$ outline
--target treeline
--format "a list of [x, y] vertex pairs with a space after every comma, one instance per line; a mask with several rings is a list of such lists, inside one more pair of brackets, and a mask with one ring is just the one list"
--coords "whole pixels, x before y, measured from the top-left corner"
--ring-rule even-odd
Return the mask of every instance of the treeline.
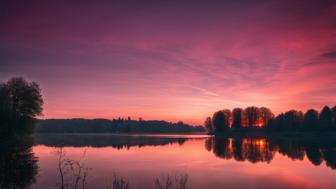
[[312, 131], [316, 132], [319, 131], [336, 131], [336, 106], [330, 108], [325, 105], [319, 113], [317, 110], [311, 109], [304, 113], [300, 111], [294, 110], [290, 110], [277, 116], [275, 116], [269, 108], [263, 107], [258, 107], [252, 106], [244, 109], [240, 108], [234, 108], [232, 111], [228, 109], [221, 110], [214, 113], [212, 117], [207, 117], [204, 124], [209, 133], [222, 133], [236, 131], [249, 131], [262, 130], [270, 132], [295, 131], [303, 131], [307, 132]]
[[205, 130], [203, 126], [194, 126], [188, 125], [182, 122], [173, 123], [165, 121], [149, 120], [143, 120], [141, 119], [137, 120], [119, 118], [111, 120], [105, 119], [53, 119], [39, 120], [36, 126], [35, 132], [42, 133], [177, 133], [200, 132], [204, 132]]
[[316, 132], [321, 131], [336, 131], [336, 105], [332, 109], [325, 105], [319, 113], [317, 110], [311, 109], [304, 113], [300, 111], [292, 110], [280, 114], [274, 118], [270, 120], [267, 126], [267, 130], [272, 131], [312, 131]]
[[229, 130], [239, 130], [243, 128], [258, 128], [265, 127], [268, 123], [271, 118], [275, 117], [271, 110], [265, 107], [260, 108], [253, 106], [244, 109], [240, 108], [234, 108], [232, 111], [228, 109], [221, 110], [214, 113], [212, 117], [206, 118], [205, 122], [205, 126], [210, 133], [216, 133], [225, 132]]

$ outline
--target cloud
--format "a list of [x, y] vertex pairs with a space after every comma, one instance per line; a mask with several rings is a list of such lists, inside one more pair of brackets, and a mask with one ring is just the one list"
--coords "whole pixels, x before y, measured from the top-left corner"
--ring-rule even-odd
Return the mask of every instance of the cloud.
[[331, 51], [321, 54], [321, 57], [333, 59], [336, 59], [336, 51]]
[[[109, 1], [113, 4], [90, 3], [77, 5], [75, 1], [49, 2], [6, 5], [0, 21], [0, 79], [6, 79], [12, 75], [22, 75], [40, 82], [46, 97], [45, 115], [49, 117], [72, 117], [68, 114], [57, 114], [54, 112], [75, 112], [94, 116], [99, 110], [105, 116], [130, 111], [132, 117], [141, 117], [165, 119], [185, 115], [186, 120], [198, 119], [196, 113], [201, 118], [219, 109], [251, 105], [265, 105], [279, 112], [291, 108], [307, 108], [301, 104], [315, 101], [314, 107], [334, 100], [335, 84], [336, 77], [334, 73], [336, 53], [335, 1], [298, 2], [269, 0], [256, 2], [244, 1], [214, 1], [210, 3], [185, 1], [170, 1], [145, 4], [141, 1], [124, 3], [120, 1]], [[78, 106], [78, 111], [69, 111]], [[86, 99], [79, 102], [72, 99]]]

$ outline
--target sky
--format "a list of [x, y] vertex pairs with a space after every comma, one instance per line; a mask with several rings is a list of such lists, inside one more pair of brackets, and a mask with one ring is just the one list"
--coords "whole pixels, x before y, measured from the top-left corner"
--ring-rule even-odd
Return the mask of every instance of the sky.
[[60, 1], [5, 1], [0, 1], [0, 81], [4, 82], [14, 76], [20, 76], [40, 84], [45, 103], [42, 118], [106, 118], [125, 117], [174, 121], [181, 121], [192, 124], [202, 124], [206, 117], [221, 109], [239, 107], [245, 108], [252, 105], [269, 107], [276, 114], [292, 109], [305, 111], [310, 108], [320, 109], [325, 105], [336, 106], [336, 1], [265, 0], [247, 1], [200, 1], [196, 0], [162, 1], [139, 0], [135, 1]]

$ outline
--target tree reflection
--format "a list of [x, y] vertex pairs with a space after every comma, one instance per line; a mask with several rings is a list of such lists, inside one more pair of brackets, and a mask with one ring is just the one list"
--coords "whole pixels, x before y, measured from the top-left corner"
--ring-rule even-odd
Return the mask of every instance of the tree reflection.
[[292, 140], [272, 140], [278, 147], [278, 152], [288, 157], [293, 160], [303, 160], [305, 155], [304, 150], [305, 143], [299, 143], [301, 142], [295, 139], [290, 139]]
[[35, 143], [55, 147], [71, 146], [78, 147], [105, 147], [109, 146], [116, 149], [120, 150], [125, 149], [129, 150], [132, 147], [156, 146], [160, 146], [177, 143], [177, 144], [182, 145], [188, 140], [195, 140], [199, 138], [186, 138], [173, 136], [163, 136], [141, 135], [128, 136], [126, 135], [84, 135], [68, 134], [70, 135], [64, 134], [60, 135], [56, 134], [35, 134]]
[[312, 164], [316, 165], [316, 166], [321, 164], [323, 160], [321, 152], [321, 150], [315, 145], [311, 146], [306, 146], [305, 151], [306, 151], [306, 155], [309, 160]]
[[230, 143], [230, 139], [228, 138], [220, 137], [216, 137], [218, 138], [214, 138], [213, 149], [213, 150], [217, 157], [220, 157], [226, 159], [231, 159], [232, 157], [232, 149]]
[[333, 168], [331, 169], [336, 169], [336, 148], [328, 148], [324, 150], [323, 153], [324, 161], [325, 159], [326, 163], [327, 166]]
[[233, 147], [233, 155], [235, 160], [238, 161], [244, 161], [245, 159], [244, 155], [243, 157], [242, 148], [243, 140], [239, 138], [236, 139], [232, 141], [234, 142], [232, 143]]
[[270, 163], [273, 159], [276, 153], [286, 156], [293, 160], [302, 160], [306, 157], [312, 164], [318, 166], [324, 161], [329, 168], [336, 169], [336, 144], [334, 139], [315, 139], [279, 138], [268, 139], [266, 138], [239, 138], [213, 137], [207, 139], [205, 142], [205, 147], [207, 151], [211, 151], [218, 157], [225, 159], [233, 159], [237, 161], [248, 161], [252, 163], [263, 162]]
[[[243, 161], [247, 160], [253, 163], [260, 162], [270, 162], [273, 157], [275, 152], [271, 150], [268, 146], [268, 141], [265, 139], [235, 138], [216, 137], [207, 139], [206, 143], [208, 147], [208, 149], [212, 149], [213, 153], [218, 157], [229, 159], [233, 158], [237, 161]], [[208, 145], [212, 145], [211, 147]]]
[[265, 139], [244, 139], [243, 141], [243, 145], [242, 152], [244, 156], [245, 157], [251, 162], [255, 163], [258, 162], [267, 162], [269, 163], [273, 158], [274, 154], [275, 153], [268, 148], [269, 144], [267, 140]]
[[32, 137], [23, 137], [19, 139], [12, 139], [4, 141], [0, 141], [0, 186], [1, 189], [24, 189], [28, 188], [35, 182], [35, 178], [38, 172], [37, 158], [34, 155], [32, 151], [33, 139]]

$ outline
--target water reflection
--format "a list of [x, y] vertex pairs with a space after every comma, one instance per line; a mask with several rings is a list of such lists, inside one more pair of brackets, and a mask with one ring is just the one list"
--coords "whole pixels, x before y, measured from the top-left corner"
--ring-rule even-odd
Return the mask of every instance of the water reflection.
[[238, 138], [234, 139], [230, 138], [215, 138], [210, 138], [205, 141], [207, 151], [212, 151], [218, 157], [226, 159], [230, 159], [234, 158], [237, 161], [243, 161], [247, 160], [253, 163], [260, 162], [267, 162], [269, 163], [272, 159], [275, 153], [276, 152], [270, 149], [268, 141], [265, 139], [251, 139], [243, 138], [245, 139]]
[[211, 151], [218, 157], [225, 159], [233, 159], [237, 161], [248, 161], [252, 163], [263, 162], [270, 163], [277, 152], [293, 160], [303, 160], [306, 154], [307, 159], [313, 164], [317, 166], [321, 164], [324, 161], [329, 168], [336, 169], [336, 146], [335, 139], [322, 139], [317, 138], [311, 139], [289, 138], [275, 138], [271, 139], [263, 138], [235, 138], [215, 137], [206, 139], [205, 146], [206, 150]]
[[[87, 189], [96, 188], [103, 188], [107, 178], [111, 177], [115, 171], [125, 179], [129, 179], [132, 184], [133, 188], [154, 188], [153, 179], [158, 177], [162, 173], [175, 173], [181, 171], [189, 174], [188, 184], [192, 188], [221, 188], [220, 186], [226, 185], [230, 188], [248, 188], [249, 183], [259, 179], [261, 188], [267, 188], [276, 184], [282, 188], [296, 188], [301, 185], [305, 188], [315, 188], [311, 186], [324, 184], [325, 188], [332, 188], [333, 183], [325, 183], [333, 180], [336, 167], [336, 139], [324, 138], [309, 139], [305, 138], [278, 138], [274, 137], [252, 138], [246, 137], [226, 138], [202, 136], [164, 135], [36, 135], [34, 140], [30, 137], [2, 142], [0, 147], [0, 189], [16, 188], [20, 189], [31, 188], [35, 189], [44, 188], [57, 188], [56, 183], [60, 183], [59, 178], [58, 166], [59, 158], [55, 153], [55, 149], [66, 149], [66, 166], [73, 165], [77, 160], [81, 160], [84, 151], [88, 150], [85, 157], [85, 166], [77, 164], [81, 167], [90, 167]], [[315, 178], [321, 179], [307, 183], [306, 180], [311, 180]], [[37, 178], [38, 168], [41, 172]], [[298, 178], [304, 181], [298, 183]], [[241, 187], [232, 187], [239, 184]], [[246, 183], [239, 182], [244, 179]], [[32, 150], [32, 144], [34, 149], [35, 155]], [[36, 157], [40, 157], [38, 163]], [[292, 168], [296, 170], [287, 171]]]
[[56, 135], [42, 134], [35, 136], [35, 144], [44, 145], [54, 147], [110, 147], [121, 150], [125, 149], [129, 150], [131, 147], [158, 146], [162, 146], [177, 143], [182, 146], [187, 140], [205, 140], [205, 146], [206, 150], [211, 151], [218, 157], [225, 159], [233, 159], [237, 161], [247, 161], [252, 163], [263, 162], [270, 163], [274, 157], [276, 153], [283, 155], [293, 160], [303, 160], [305, 156], [312, 164], [318, 166], [324, 161], [329, 168], [336, 169], [336, 139], [324, 138], [315, 138], [311, 139], [303, 138], [280, 138], [274, 137], [270, 138], [257, 138], [239, 137], [233, 138], [200, 136], [196, 135], [75, 135]]
[[183, 145], [187, 140], [196, 139], [206, 138], [206, 136], [192, 135], [130, 135], [89, 135], [91, 134], [84, 135], [70, 134], [66, 135], [58, 134], [36, 134], [35, 137], [35, 143], [38, 144], [54, 147], [105, 147], [109, 146], [113, 148], [120, 149], [129, 149], [132, 147], [157, 146], [161, 146], [176, 143]]
[[37, 158], [34, 155], [32, 151], [33, 141], [33, 137], [23, 137], [19, 139], [12, 139], [4, 141], [0, 141], [0, 147], [1, 151], [0, 156], [0, 189], [22, 189], [29, 188], [36, 180], [36, 176], [38, 172]]

